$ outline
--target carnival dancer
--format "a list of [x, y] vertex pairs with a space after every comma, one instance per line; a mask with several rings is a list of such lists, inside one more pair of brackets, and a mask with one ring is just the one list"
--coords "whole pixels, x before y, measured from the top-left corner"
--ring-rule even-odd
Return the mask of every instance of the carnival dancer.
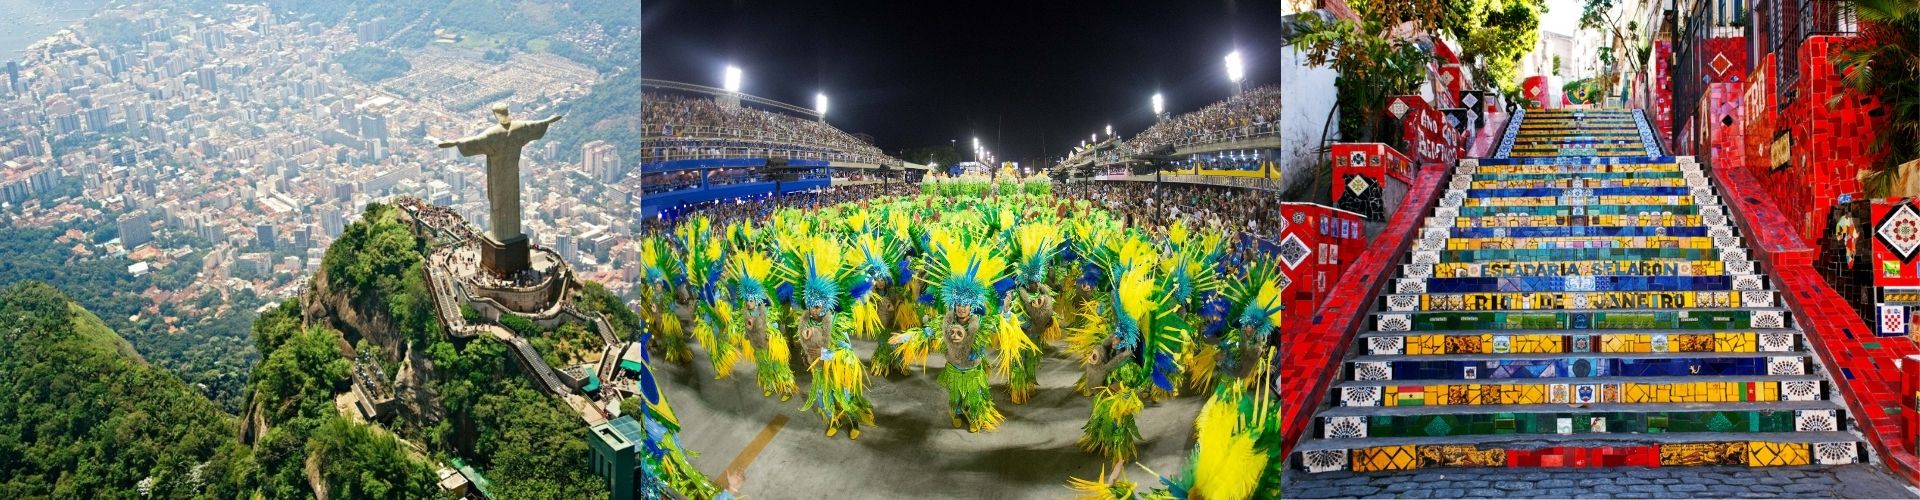
[[993, 431], [1003, 419], [991, 399], [985, 362], [989, 345], [1000, 350], [995, 372], [1004, 377], [1010, 376], [1018, 359], [1028, 352], [1038, 350], [1020, 329], [1011, 311], [1006, 308], [1004, 291], [1014, 286], [1006, 261], [985, 239], [977, 239], [966, 233], [956, 234], [943, 228], [929, 230], [929, 252], [922, 264], [922, 279], [934, 288], [933, 298], [943, 312], [939, 325], [899, 334], [893, 338], [904, 361], [924, 363], [929, 352], [939, 344], [946, 355], [946, 364], [938, 380], [949, 392], [950, 415], [955, 428], [966, 427], [970, 432]]
[[[709, 478], [692, 465], [688, 452], [678, 438], [681, 425], [668, 403], [665, 392], [661, 391], [650, 366], [651, 356], [643, 348], [638, 371], [636, 372], [637, 408], [628, 414], [637, 419], [645, 431], [638, 464], [642, 471], [638, 488], [643, 498], [684, 498], [702, 500], [714, 498], [722, 492]], [[646, 342], [646, 334], [642, 334], [642, 344]]]
[[653, 237], [642, 241], [640, 246], [641, 260], [647, 266], [646, 285], [643, 289], [643, 307], [642, 315], [653, 338], [659, 339], [654, 343], [667, 362], [679, 364], [689, 362], [692, 357], [687, 326], [691, 321], [693, 311], [688, 294], [678, 282], [684, 267], [680, 264], [675, 252], [663, 238]]
[[873, 408], [865, 393], [865, 373], [858, 355], [852, 350], [847, 329], [852, 320], [840, 321], [835, 315], [856, 300], [847, 290], [866, 287], [861, 274], [844, 260], [840, 243], [828, 237], [815, 235], [783, 246], [783, 263], [777, 268], [784, 281], [796, 290], [800, 309], [796, 339], [806, 357], [811, 375], [810, 394], [805, 408], [814, 410], [826, 424], [826, 436], [834, 436], [842, 426], [847, 427], [849, 439], [858, 439], [861, 425], [873, 424]]
[[1154, 275], [1162, 257], [1140, 234], [1129, 231], [1120, 243], [1101, 246], [1088, 257], [1116, 276], [1104, 312], [1071, 337], [1081, 344], [1070, 346], [1070, 352], [1083, 353], [1090, 369], [1081, 384], [1095, 393], [1093, 412], [1078, 443], [1085, 449], [1099, 453], [1118, 464], [1133, 459], [1140, 436], [1135, 417], [1144, 406], [1143, 393], [1153, 390], [1173, 391], [1173, 380], [1180, 373], [1175, 357], [1187, 340], [1189, 328], [1167, 292], [1173, 285], [1168, 275]]
[[773, 302], [766, 288], [773, 264], [770, 258], [759, 252], [738, 253], [728, 267], [725, 281], [732, 297], [737, 302], [741, 317], [738, 323], [741, 336], [745, 339], [746, 355], [754, 359], [757, 372], [757, 382], [765, 397], [779, 394], [781, 401], [786, 401], [798, 391], [792, 370], [788, 365], [790, 356], [788, 341], [777, 325], [772, 322], [769, 309]]
[[[1061, 337], [1061, 330], [1054, 317], [1054, 290], [1046, 283], [1049, 265], [1056, 256], [1061, 245], [1058, 227], [1050, 223], [1030, 222], [1012, 232], [1019, 265], [1015, 274], [1019, 285], [1016, 291], [1016, 305], [1026, 318], [1021, 328], [1031, 343], [1042, 346], [1049, 345]], [[1029, 400], [1037, 387], [1037, 373], [1040, 362], [1040, 349], [1025, 350], [1019, 361], [1013, 365], [1008, 384], [1011, 402], [1022, 405]]]
[[[692, 337], [705, 348], [716, 378], [730, 377], [739, 352], [733, 318], [735, 309], [731, 303], [719, 299], [719, 282], [724, 271], [725, 240], [713, 231], [710, 220], [703, 216], [698, 216], [678, 227], [677, 236], [686, 252], [681, 261], [685, 267], [681, 286], [676, 288], [675, 314]], [[683, 316], [690, 309], [693, 315]]]
[[870, 361], [874, 375], [886, 374], [895, 364], [893, 346], [887, 341], [893, 332], [889, 325], [893, 320], [896, 304], [891, 293], [893, 286], [899, 282], [902, 268], [906, 267], [901, 257], [898, 242], [882, 234], [877, 224], [868, 224], [874, 217], [864, 210], [858, 210], [846, 217], [851, 233], [850, 237], [855, 251], [850, 256], [851, 264], [862, 278], [867, 288], [856, 288], [850, 315], [850, 334], [854, 339], [880, 339]]

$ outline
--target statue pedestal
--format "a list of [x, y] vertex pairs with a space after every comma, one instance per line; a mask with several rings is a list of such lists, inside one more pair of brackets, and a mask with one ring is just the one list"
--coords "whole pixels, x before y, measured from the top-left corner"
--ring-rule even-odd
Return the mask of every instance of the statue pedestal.
[[478, 239], [481, 246], [481, 266], [496, 277], [506, 278], [530, 268], [530, 257], [529, 240], [525, 234], [518, 234], [503, 242], [495, 241], [491, 235], [483, 235]]

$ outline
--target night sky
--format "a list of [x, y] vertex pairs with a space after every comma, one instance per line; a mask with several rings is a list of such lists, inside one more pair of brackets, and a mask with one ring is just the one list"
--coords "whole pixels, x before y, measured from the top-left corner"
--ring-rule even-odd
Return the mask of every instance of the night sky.
[[960, 2], [925, 0], [806, 2], [786, 0], [644, 0], [643, 76], [719, 87], [723, 67], [730, 62], [744, 69], [746, 93], [811, 108], [815, 92], [825, 91], [830, 97], [829, 123], [850, 132], [871, 134], [887, 152], [959, 141], [963, 150], [974, 135], [1005, 161], [1058, 156], [1110, 123], [1125, 137], [1152, 124], [1150, 95], [1163, 92], [1169, 113], [1181, 113], [1227, 97], [1232, 89], [1224, 74], [1222, 56], [1236, 46], [1246, 60], [1249, 86], [1278, 81], [1281, 14], [1280, 1], [1179, 0], [1086, 2], [1031, 0], [1023, 2]]

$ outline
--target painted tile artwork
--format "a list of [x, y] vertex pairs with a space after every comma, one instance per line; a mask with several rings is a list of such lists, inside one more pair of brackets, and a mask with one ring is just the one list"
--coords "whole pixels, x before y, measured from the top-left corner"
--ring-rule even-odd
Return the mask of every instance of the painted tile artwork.
[[[1820, 447], [1857, 450], [1860, 440], [1847, 433], [1847, 410], [1827, 384], [1827, 369], [1777, 293], [1779, 285], [1760, 269], [1711, 176], [1690, 157], [1665, 156], [1644, 113], [1622, 111], [1530, 109], [1515, 113], [1493, 158], [1460, 161], [1411, 238], [1408, 251], [1355, 340], [1359, 346], [1332, 383], [1341, 395], [1314, 416], [1293, 465], [1302, 471], [1330, 470], [1336, 462], [1357, 473], [1439, 467], [1572, 467], [1616, 465], [1761, 467], [1812, 464]], [[1578, 446], [1505, 448], [1545, 436], [1577, 437]], [[1884, 322], [1905, 328], [1905, 309], [1886, 312]], [[1473, 446], [1442, 440], [1475, 437]]]

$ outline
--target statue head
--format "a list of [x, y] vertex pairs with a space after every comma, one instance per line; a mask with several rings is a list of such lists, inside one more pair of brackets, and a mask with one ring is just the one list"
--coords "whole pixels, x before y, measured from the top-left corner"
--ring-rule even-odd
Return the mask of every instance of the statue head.
[[505, 103], [496, 103], [491, 108], [492, 113], [496, 116], [497, 122], [503, 126], [509, 125], [511, 121], [508, 108]]

